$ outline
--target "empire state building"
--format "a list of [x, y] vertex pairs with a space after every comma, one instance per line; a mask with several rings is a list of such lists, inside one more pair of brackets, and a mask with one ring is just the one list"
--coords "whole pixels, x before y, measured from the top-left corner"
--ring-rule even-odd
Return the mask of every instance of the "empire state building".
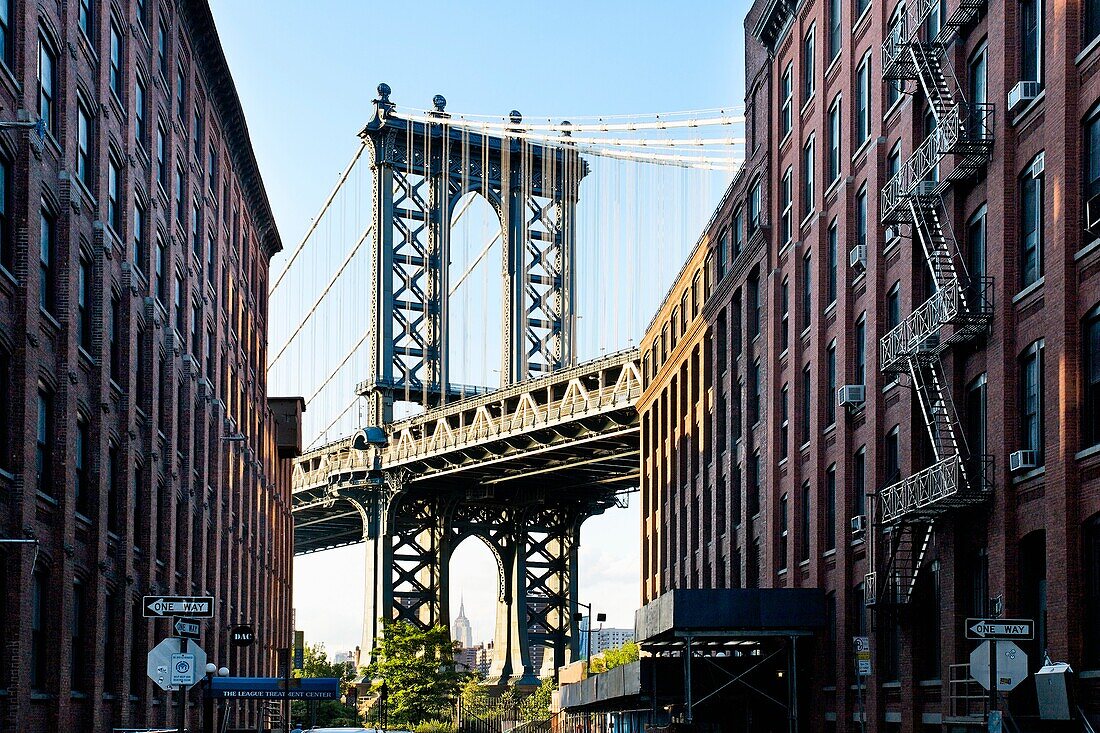
[[464, 601], [461, 601], [459, 612], [453, 623], [452, 640], [458, 642], [461, 648], [469, 648], [473, 647], [472, 632], [472, 628], [470, 623], [464, 612]]

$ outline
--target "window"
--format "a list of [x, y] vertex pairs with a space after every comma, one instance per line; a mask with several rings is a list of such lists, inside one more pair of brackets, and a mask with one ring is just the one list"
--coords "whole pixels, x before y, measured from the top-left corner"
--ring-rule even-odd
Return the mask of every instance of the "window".
[[11, 177], [11, 166], [8, 160], [0, 156], [0, 266], [10, 271], [14, 269], [14, 244], [11, 227], [8, 215], [10, 205]]
[[1086, 0], [1085, 4], [1084, 39], [1084, 45], [1090, 44], [1096, 37], [1100, 36], [1100, 3], [1096, 0]]
[[166, 276], [167, 258], [166, 246], [164, 240], [158, 236], [155, 266], [155, 285], [154, 290], [155, 296], [162, 305], [167, 304], [167, 280]]
[[56, 316], [57, 281], [56, 238], [56, 222], [53, 216], [47, 210], [43, 208], [40, 215], [40, 222], [39, 305], [42, 310]]
[[827, 270], [826, 293], [827, 305], [833, 304], [837, 301], [838, 289], [838, 224], [835, 217], [829, 227], [827, 233], [826, 248]]
[[77, 331], [78, 345], [83, 349], [90, 352], [92, 348], [92, 315], [91, 311], [92, 301], [93, 276], [91, 262], [86, 258], [82, 256], [79, 261], [78, 268], [77, 315]]
[[828, 0], [829, 47], [829, 59], [831, 61], [837, 57], [842, 47], [842, 34], [841, 30], [842, 8], [842, 0]]
[[743, 250], [744, 244], [743, 240], [744, 220], [744, 213], [742, 209], [738, 208], [733, 217], [732, 233], [732, 257], [735, 259]]
[[826, 384], [823, 399], [825, 405], [826, 415], [826, 425], [833, 425], [836, 421], [836, 408], [837, 404], [836, 395], [837, 391], [836, 376], [836, 342], [834, 339], [827, 348], [826, 353], [826, 372], [825, 377]]
[[187, 81], [183, 64], [177, 64], [176, 81], [176, 110], [178, 118], [185, 131], [186, 129], [186, 109], [185, 105]]
[[121, 463], [120, 451], [118, 445], [112, 444], [108, 448], [107, 471], [107, 479], [106, 483], [108, 492], [107, 505], [107, 531], [117, 534], [121, 526], [122, 504], [124, 495], [125, 477], [124, 469]]
[[871, 101], [870, 97], [871, 83], [871, 57], [869, 52], [863, 59], [857, 68], [856, 91], [856, 115], [855, 142], [857, 149], [869, 139], [871, 119]]
[[787, 459], [789, 452], [789, 389], [788, 384], [784, 383], [781, 390], [780, 403], [780, 459]]
[[749, 370], [748, 408], [749, 422], [751, 425], [755, 425], [760, 421], [761, 415], [761, 400], [763, 387], [760, 358], [754, 360]]
[[812, 25], [804, 39], [802, 53], [802, 103], [804, 104], [813, 96], [815, 89], [815, 41], [816, 27]]
[[192, 218], [192, 225], [191, 229], [192, 237], [193, 251], [200, 265], [202, 261], [202, 212], [197, 200], [193, 203]]
[[789, 302], [790, 294], [789, 279], [784, 278], [781, 285], [780, 295], [781, 305], [780, 334], [780, 341], [781, 351], [786, 351], [789, 347]]
[[801, 319], [800, 327], [803, 332], [810, 327], [812, 316], [812, 296], [813, 286], [812, 261], [810, 253], [808, 251], [802, 260], [802, 275], [803, 277], [801, 299]]
[[215, 277], [216, 263], [217, 240], [216, 226], [210, 230], [207, 248], [207, 279], [211, 286], [213, 286]]
[[135, 17], [139, 24], [144, 28], [146, 22], [147, 12], [147, 4], [146, 0], [136, 0], [135, 5]]
[[983, 204], [967, 223], [966, 256], [966, 262], [970, 277], [977, 279], [985, 276], [986, 270], [986, 206]]
[[146, 102], [147, 90], [145, 84], [141, 79], [136, 79], [135, 84], [134, 106], [135, 112], [135, 139], [140, 145], [144, 145], [147, 139]]
[[93, 139], [92, 116], [87, 110], [84, 104], [81, 100], [77, 105], [77, 147], [76, 174], [77, 178], [87, 189], [91, 189], [93, 185], [92, 176], [92, 153]]
[[901, 321], [900, 312], [900, 282], [896, 282], [887, 294], [886, 302], [887, 322], [887, 329], [891, 330], [899, 325]]
[[1021, 231], [1020, 235], [1021, 257], [1021, 287], [1026, 287], [1038, 281], [1043, 273], [1043, 243], [1042, 239], [1043, 219], [1043, 154], [1039, 154], [1020, 178], [1020, 199], [1021, 209], [1020, 213]]
[[1042, 0], [1021, 0], [1019, 6], [1020, 28], [1020, 42], [1019, 46], [1020, 60], [1020, 78], [1024, 81], [1043, 82], [1043, 67], [1044, 39], [1043, 16], [1044, 10]]
[[147, 236], [147, 217], [146, 210], [140, 201], [135, 202], [134, 217], [133, 261], [137, 269], [144, 277], [147, 273], [148, 259]]
[[761, 218], [762, 214], [762, 185], [761, 181], [758, 177], [754, 184], [750, 194], [749, 227], [749, 235], [750, 237], [763, 222]]
[[1020, 357], [1020, 409], [1021, 449], [1036, 451], [1036, 465], [1043, 465], [1044, 435], [1043, 396], [1043, 340], [1038, 340], [1030, 345]]
[[780, 506], [779, 510], [780, 514], [778, 545], [779, 562], [778, 566], [781, 571], [786, 569], [788, 565], [787, 557], [789, 553], [787, 549], [789, 512], [788, 507], [788, 496], [785, 492], [780, 499]]
[[841, 120], [841, 98], [838, 94], [829, 110], [828, 131], [829, 148], [828, 165], [828, 173], [830, 183], [838, 179], [841, 171], [841, 143], [842, 139]]
[[204, 125], [201, 107], [196, 106], [194, 113], [194, 121], [193, 148], [195, 156], [199, 160], [201, 166], [201, 154], [203, 145]]
[[121, 179], [120, 164], [116, 162], [113, 156], [108, 156], [107, 208], [107, 218], [109, 226], [117, 233], [121, 231]]
[[716, 260], [717, 272], [717, 279], [720, 280], [724, 278], [728, 270], [729, 246], [729, 236], [728, 232], [723, 232], [718, 239], [718, 248]]
[[13, 65], [13, 53], [14, 47], [12, 35], [11, 24], [12, 7], [14, 0], [0, 0], [0, 62], [11, 68]]
[[856, 0], [855, 5], [855, 9], [856, 17], [857, 21], [867, 9], [870, 5], [870, 0]]
[[182, 229], [185, 225], [186, 217], [186, 213], [184, 199], [184, 177], [182, 165], [177, 164], [175, 176], [175, 183], [174, 192], [176, 219], [177, 226]]
[[1084, 524], [1082, 542], [1084, 575], [1085, 613], [1081, 616], [1085, 646], [1085, 667], [1089, 669], [1100, 667], [1100, 514], [1091, 516]]
[[1089, 447], [1100, 444], [1100, 307], [1094, 307], [1086, 317], [1082, 330], [1083, 338], [1082, 361], [1083, 403], [1081, 412], [1082, 420], [1082, 448]]
[[866, 315], [862, 313], [855, 323], [854, 335], [853, 339], [854, 343], [854, 359], [856, 384], [866, 384]]
[[792, 186], [792, 178], [793, 176], [792, 167], [788, 167], [784, 173], [781, 185], [781, 204], [780, 241], [782, 246], [790, 244], [793, 238], [793, 226], [792, 219], [793, 215]]
[[[905, 40], [905, 3], [899, 2], [896, 6], [888, 22], [888, 38], [896, 49], [903, 49]], [[891, 78], [887, 81], [886, 98], [886, 109], [889, 110], [901, 100], [902, 82]]]
[[853, 516], [866, 515], [866, 495], [867, 491], [866, 480], [866, 446], [862, 446], [854, 453], [852, 467], [852, 475], [853, 507], [852, 512]]
[[780, 120], [780, 139], [785, 138], [791, 131], [793, 123], [793, 63], [789, 62], [784, 70], [781, 82], [780, 97], [781, 101]]
[[182, 335], [186, 333], [185, 326], [184, 289], [182, 278], [177, 274], [174, 283], [174, 292], [173, 296], [175, 316], [175, 327], [177, 334]]
[[167, 191], [168, 183], [167, 156], [167, 146], [165, 130], [163, 124], [158, 124], [157, 137], [156, 161], [157, 165], [157, 179], [162, 189]]
[[985, 44], [973, 54], [968, 63], [969, 102], [974, 112], [969, 115], [968, 135], [972, 138], [979, 138], [984, 137], [983, 120], [979, 105], [984, 105], [988, 103], [987, 75], [987, 56]]
[[53, 441], [55, 437], [55, 432], [53, 428], [53, 395], [40, 385], [38, 393], [36, 436], [36, 487], [39, 492], [50, 495], [53, 493], [52, 479], [53, 463]]
[[117, 98], [121, 99], [123, 94], [122, 54], [123, 56], [122, 40], [120, 31], [113, 21], [110, 26], [110, 47], [109, 70], [109, 86], [112, 92]]
[[756, 450], [753, 454], [749, 461], [749, 490], [746, 505], [746, 509], [750, 517], [758, 514], [760, 510], [760, 497], [764, 478], [762, 474], [760, 451]]
[[168, 79], [168, 31], [163, 19], [158, 23], [158, 29], [157, 42], [160, 73], [164, 79]]
[[85, 516], [90, 516], [89, 510], [92, 506], [90, 499], [91, 489], [90, 469], [91, 443], [88, 421], [82, 416], [78, 416], [76, 427], [76, 437], [74, 449], [75, 462], [74, 498], [76, 511]]
[[748, 323], [748, 332], [750, 340], [760, 334], [761, 322], [761, 292], [759, 281], [758, 272], [754, 269], [749, 278], [747, 284], [747, 292], [749, 316]]
[[811, 488], [809, 482], [807, 481], [802, 484], [801, 500], [801, 523], [799, 541], [799, 561], [808, 561], [810, 553], [811, 511], [812, 505]]
[[[13, 468], [13, 461], [14, 445], [12, 441], [13, 401], [10, 397], [13, 389], [12, 366], [12, 356], [4, 346], [0, 343], [0, 396], [4, 397], [0, 401], [0, 471], [6, 471], [10, 472]], [[4, 600], [0, 600], [1, 605]]]
[[811, 415], [811, 397], [812, 399], [810, 365], [806, 364], [802, 370], [801, 379], [802, 383], [801, 388], [800, 429], [800, 442], [804, 445], [810, 442], [811, 427], [810, 423]]
[[976, 457], [985, 454], [987, 449], [986, 421], [987, 409], [987, 374], [983, 373], [970, 382], [966, 387], [965, 398], [964, 430], [970, 454]]
[[122, 381], [122, 348], [121, 335], [122, 307], [121, 300], [117, 294], [112, 294], [108, 327], [109, 339], [110, 375], [112, 380], [117, 384]]
[[815, 182], [814, 158], [815, 138], [811, 135], [803, 149], [802, 188], [802, 218], [806, 217], [814, 210]]
[[855, 203], [856, 244], [859, 246], [866, 246], [868, 239], [868, 197], [867, 186], [865, 183], [857, 193]]
[[901, 467], [899, 433], [899, 426], [895, 425], [886, 435], [884, 443], [884, 457], [885, 481], [887, 486], [895, 484], [901, 480]]
[[218, 154], [215, 145], [210, 145], [208, 153], [208, 182], [211, 193], [216, 195], [219, 171], [218, 166]]
[[56, 135], [58, 126], [56, 92], [57, 83], [56, 54], [44, 39], [40, 37], [39, 42], [38, 75], [38, 112], [48, 133]]
[[1084, 173], [1084, 197], [1086, 201], [1100, 195], [1100, 106], [1091, 113], [1084, 125], [1084, 136], [1083, 143], [1084, 159], [1082, 169]]
[[32, 690], [40, 691], [44, 689], [47, 683], [47, 675], [50, 660], [47, 648], [48, 639], [45, 622], [48, 615], [46, 608], [48, 601], [46, 597], [45, 579], [42, 572], [35, 572], [32, 577], [31, 590], [31, 617], [30, 621], [31, 633], [30, 683]]

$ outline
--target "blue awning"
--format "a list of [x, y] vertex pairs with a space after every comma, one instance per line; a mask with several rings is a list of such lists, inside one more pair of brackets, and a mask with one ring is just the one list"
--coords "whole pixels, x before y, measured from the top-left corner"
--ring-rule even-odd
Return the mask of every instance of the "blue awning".
[[287, 680], [283, 678], [261, 677], [213, 677], [207, 692], [211, 697], [241, 699], [287, 699], [296, 700], [319, 699], [338, 699], [340, 695], [340, 687], [338, 678], [291, 678]]

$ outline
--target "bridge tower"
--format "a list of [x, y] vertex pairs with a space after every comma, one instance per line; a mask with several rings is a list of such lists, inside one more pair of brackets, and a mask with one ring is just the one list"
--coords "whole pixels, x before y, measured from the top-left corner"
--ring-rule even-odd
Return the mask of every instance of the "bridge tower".
[[[378, 85], [374, 116], [360, 135], [371, 149], [374, 190], [374, 212], [371, 305], [370, 373], [358, 390], [368, 401], [367, 425], [390, 424], [395, 399], [435, 407], [463, 396], [463, 391], [449, 382], [448, 276], [451, 225], [457, 203], [469, 192], [483, 196], [499, 216], [502, 247], [503, 311], [501, 386], [552, 372], [575, 362], [574, 268], [575, 214], [579, 185], [588, 168], [571, 145], [552, 146], [450, 126], [443, 96], [434, 97], [435, 110], [419, 120], [403, 118], [390, 98], [391, 90], [385, 83]], [[512, 111], [510, 121], [518, 126], [523, 117]]]

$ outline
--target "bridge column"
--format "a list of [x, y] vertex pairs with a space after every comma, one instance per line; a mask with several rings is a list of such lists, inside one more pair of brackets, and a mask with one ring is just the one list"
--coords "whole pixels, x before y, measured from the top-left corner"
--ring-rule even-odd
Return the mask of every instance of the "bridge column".
[[544, 647], [541, 667], [533, 671], [539, 677], [554, 675], [557, 668], [574, 660], [578, 650], [573, 618], [576, 609], [579, 532], [580, 523], [586, 515], [574, 508], [548, 507], [531, 512], [525, 531], [527, 626], [529, 644]]

